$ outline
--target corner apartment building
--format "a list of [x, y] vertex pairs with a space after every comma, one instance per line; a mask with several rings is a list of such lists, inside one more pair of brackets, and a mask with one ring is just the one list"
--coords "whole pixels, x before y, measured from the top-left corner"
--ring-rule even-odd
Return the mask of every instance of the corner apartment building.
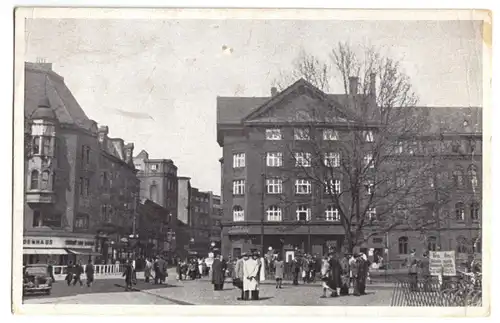
[[133, 222], [134, 197], [138, 191], [138, 182], [132, 160], [133, 144], [125, 144], [121, 138], [108, 138], [108, 128], [104, 126], [99, 128], [96, 122], [88, 118], [64, 82], [64, 78], [53, 71], [50, 63], [26, 63], [25, 65], [25, 177], [25, 196], [23, 224], [23, 254], [25, 263], [54, 261], [59, 264], [65, 264], [69, 261], [85, 260], [92, 256], [98, 261], [111, 261], [113, 254], [110, 241], [131, 233]]
[[[353, 128], [352, 123], [346, 116], [362, 94], [356, 92], [356, 78], [351, 78], [349, 95], [334, 95], [324, 93], [304, 80], [300, 80], [279, 93], [273, 87], [271, 97], [217, 97], [217, 140], [223, 151], [221, 166], [223, 209], [222, 250], [224, 255], [236, 256], [251, 249], [263, 250], [271, 247], [282, 252], [285, 259], [289, 252], [299, 249], [321, 255], [334, 245], [339, 251], [344, 242], [345, 233], [338, 210], [321, 188], [301, 173], [308, 159], [304, 157], [308, 144], [300, 134], [306, 129], [312, 139], [334, 151], [339, 147], [349, 145], [358, 133], [363, 133], [364, 146], [369, 147], [377, 133], [377, 122], [366, 123]], [[409, 139], [402, 144], [399, 154], [416, 163], [419, 159], [430, 155], [429, 151], [439, 146], [439, 158], [444, 163], [441, 181], [450, 183], [457, 188], [441, 207], [447, 218], [437, 227], [425, 228], [425, 234], [407, 227], [394, 229], [380, 235], [375, 235], [359, 246], [357, 250], [368, 251], [381, 255], [395, 266], [402, 263], [411, 249], [415, 248], [420, 254], [425, 249], [456, 250], [459, 256], [466, 256], [467, 252], [463, 239], [470, 241], [480, 237], [481, 219], [481, 172], [482, 112], [480, 108], [419, 108], [419, 116], [424, 116], [428, 126], [427, 133]], [[327, 122], [318, 123], [314, 115], [323, 108], [328, 109], [334, 107], [339, 114]], [[343, 186], [347, 181], [340, 179], [334, 182], [332, 190], [339, 192], [350, 189]], [[430, 194], [428, 198], [431, 205], [437, 203]], [[367, 210], [375, 219], [377, 210]], [[376, 104], [371, 104], [373, 111], [378, 111]], [[475, 250], [480, 250], [480, 241]], [[312, 105], [315, 111], [308, 111]], [[296, 148], [303, 152], [295, 153]], [[394, 214], [394, 220], [400, 215]]]

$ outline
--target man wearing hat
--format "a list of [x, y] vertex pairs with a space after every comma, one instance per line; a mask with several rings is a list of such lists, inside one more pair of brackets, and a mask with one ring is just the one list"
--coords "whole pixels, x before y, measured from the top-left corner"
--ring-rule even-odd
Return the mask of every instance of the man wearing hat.
[[243, 270], [244, 272], [243, 287], [244, 285], [245, 299], [258, 300], [258, 296], [256, 292], [258, 290], [259, 274], [259, 270], [260, 268], [258, 260], [258, 254], [253, 253], [251, 258], [250, 258], [244, 262]]
[[248, 259], [248, 255], [249, 254], [245, 253], [244, 254], [240, 256], [236, 262], [235, 267], [233, 271], [233, 285], [241, 290], [241, 296], [238, 300], [245, 300], [245, 295], [243, 285], [244, 274], [243, 269], [244, 261]]
[[211, 279], [212, 283], [214, 286], [214, 290], [217, 291], [223, 290], [224, 278], [224, 266], [222, 261], [222, 257], [219, 252], [216, 251], [214, 254], [214, 260], [211, 267]]

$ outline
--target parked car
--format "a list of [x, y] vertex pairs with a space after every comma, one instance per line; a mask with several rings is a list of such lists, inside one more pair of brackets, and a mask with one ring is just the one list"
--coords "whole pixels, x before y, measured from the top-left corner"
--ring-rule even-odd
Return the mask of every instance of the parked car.
[[24, 270], [23, 277], [23, 294], [32, 293], [36, 293], [40, 292], [49, 295], [51, 291], [52, 287], [52, 280], [48, 271], [48, 265], [44, 264], [35, 264], [33, 265], [27, 265]]

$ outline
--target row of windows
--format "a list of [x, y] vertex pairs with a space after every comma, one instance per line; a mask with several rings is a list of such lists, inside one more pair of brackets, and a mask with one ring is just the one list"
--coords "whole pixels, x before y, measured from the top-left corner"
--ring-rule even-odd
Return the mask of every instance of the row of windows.
[[[295, 163], [295, 167], [311, 167], [312, 163], [312, 154], [305, 152], [296, 152], [293, 156]], [[267, 152], [266, 155], [266, 167], [283, 167], [283, 153], [279, 152]], [[328, 152], [323, 155], [323, 164], [327, 167], [340, 167], [341, 163], [341, 156], [339, 152]], [[233, 156], [233, 168], [243, 168], [246, 166], [245, 157], [245, 153], [234, 153]], [[374, 168], [373, 156], [370, 152], [364, 155], [364, 161], [365, 167]]]
[[477, 167], [474, 165], [470, 165], [468, 168], [467, 173], [468, 181], [467, 179], [468, 184], [465, 184], [463, 167], [458, 166], [456, 167], [452, 174], [453, 183], [455, 187], [462, 188], [466, 186], [466, 185], [476, 190], [479, 186], [479, 181]]
[[[267, 178], [266, 181], [266, 194], [283, 194], [283, 180], [278, 178]], [[295, 179], [295, 194], [302, 195], [311, 194], [312, 190], [312, 185], [310, 180], [302, 179]], [[325, 194], [340, 194], [341, 190], [341, 181], [337, 179], [335, 179], [325, 182]], [[245, 180], [234, 180], [233, 183], [233, 195], [245, 195]], [[374, 187], [373, 183], [367, 183], [367, 193], [372, 195]]]
[[[266, 217], [267, 221], [279, 222], [283, 220], [282, 215], [282, 211], [281, 207], [274, 205], [267, 207], [266, 213]], [[306, 205], [298, 205], [296, 208], [296, 217], [297, 221], [311, 221], [311, 210], [310, 206]], [[340, 216], [338, 208], [331, 205], [325, 209], [324, 216], [324, 221], [335, 222], [340, 222]], [[244, 210], [241, 206], [237, 205], [233, 207], [233, 221], [238, 222], [245, 221], [245, 217]], [[373, 208], [368, 211], [367, 215], [369, 219], [374, 219], [376, 216], [376, 210]]]
[[40, 172], [37, 170], [33, 170], [30, 175], [30, 182], [29, 189], [32, 190], [53, 190], [55, 186], [55, 182], [56, 176], [55, 172], [52, 172], [52, 187], [49, 186], [51, 173], [47, 170]]
[[[471, 244], [469, 245], [466, 241], [465, 237], [460, 236], [456, 238], [457, 245], [456, 249], [457, 253], [468, 253], [474, 250], [470, 249], [476, 249], [476, 251], [480, 251], [480, 245]], [[409, 254], [410, 249], [409, 248], [409, 238], [405, 236], [401, 236], [403, 237], [398, 238], [398, 254]], [[427, 239], [427, 250], [432, 251], [438, 251], [438, 241], [436, 237], [432, 236]]]
[[[466, 217], [466, 211], [465, 204], [461, 202], [460, 202], [455, 205], [455, 216], [456, 220], [461, 221], [465, 221]], [[473, 221], [478, 221], [479, 219], [479, 204], [475, 202], [474, 202], [470, 204], [468, 209], [470, 218]]]
[[[310, 130], [309, 128], [294, 128], [294, 140], [311, 140]], [[280, 128], [272, 128], [270, 129], [266, 129], [266, 140], [282, 140], [283, 136], [282, 132]], [[331, 129], [322, 129], [322, 136], [323, 140], [328, 141], [334, 141], [339, 140], [339, 134], [337, 130]], [[364, 141], [369, 142], [374, 142], [374, 135], [372, 131], [363, 131], [362, 133]]]

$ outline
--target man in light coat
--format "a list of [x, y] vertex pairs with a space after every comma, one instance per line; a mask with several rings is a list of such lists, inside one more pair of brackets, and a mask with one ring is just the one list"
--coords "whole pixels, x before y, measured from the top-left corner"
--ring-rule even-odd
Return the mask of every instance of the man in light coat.
[[245, 295], [245, 299], [258, 300], [258, 296], [256, 292], [258, 290], [259, 270], [260, 268], [258, 260], [258, 255], [253, 253], [252, 257], [245, 261], [243, 267], [244, 276], [243, 279], [243, 287]]
[[244, 253], [236, 262], [235, 267], [233, 273], [233, 285], [240, 289], [241, 291], [241, 296], [238, 300], [245, 300], [245, 296], [243, 283], [244, 277], [244, 268], [243, 270], [244, 262], [249, 258], [247, 253]]

